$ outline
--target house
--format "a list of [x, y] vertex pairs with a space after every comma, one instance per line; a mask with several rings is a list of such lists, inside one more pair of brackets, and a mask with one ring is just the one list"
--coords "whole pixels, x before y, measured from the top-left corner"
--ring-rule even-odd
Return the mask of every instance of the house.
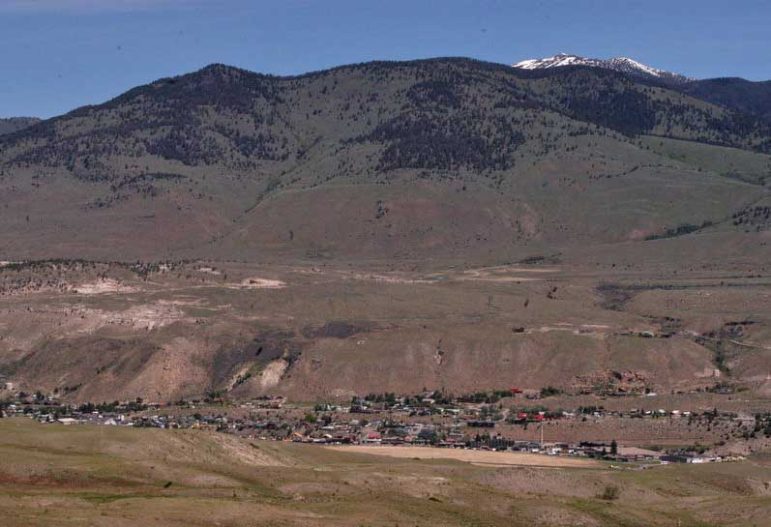
[[653, 450], [635, 447], [630, 447], [618, 446], [617, 451], [617, 458], [626, 461], [648, 461], [659, 460], [662, 456], [661, 452], [658, 452]]
[[703, 463], [718, 462], [722, 460], [722, 458], [718, 456], [705, 456], [701, 455], [699, 456], [689, 456], [686, 461], [688, 463], [700, 464]]
[[361, 442], [367, 444], [379, 444], [382, 442], [382, 438], [381, 433], [374, 431], [368, 433], [362, 438]]
[[722, 458], [718, 456], [711, 456], [699, 455], [688, 453], [676, 453], [678, 454], [664, 455], [659, 459], [663, 462], [676, 463], [703, 464], [701, 463], [717, 462], [722, 461]]
[[495, 427], [495, 422], [487, 420], [471, 420], [467, 422], [467, 426], [471, 427], [482, 428], [491, 428]]
[[66, 417], [61, 417], [57, 419], [57, 422], [63, 425], [67, 426], [79, 423], [78, 419]]

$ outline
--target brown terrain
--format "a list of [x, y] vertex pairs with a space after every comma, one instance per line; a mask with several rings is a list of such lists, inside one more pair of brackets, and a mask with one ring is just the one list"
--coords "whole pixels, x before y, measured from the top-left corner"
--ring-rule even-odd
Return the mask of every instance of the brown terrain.
[[751, 245], [763, 262], [763, 235], [769, 224], [766, 181], [771, 171], [771, 125], [761, 117], [697, 98], [674, 86], [653, 86], [614, 72], [582, 68], [532, 72], [466, 59], [436, 59], [410, 62], [358, 64], [296, 77], [271, 77], [221, 65], [137, 87], [116, 98], [0, 136], [0, 255], [9, 260], [58, 258], [133, 261], [193, 259], [285, 262], [334, 260], [338, 262], [434, 260], [491, 265], [605, 244], [681, 238], [694, 234], [717, 237], [709, 245], [734, 253], [727, 245]]
[[[243, 518], [265, 518], [265, 525], [762, 525], [769, 511], [771, 408], [771, 129], [766, 112], [729, 94], [732, 82], [710, 91], [700, 83], [662, 84], [594, 68], [569, 68], [532, 72], [464, 58], [352, 65], [295, 77], [271, 77], [221, 65], [137, 87], [110, 101], [44, 120], [0, 121], [0, 409], [15, 407], [0, 424], [0, 511], [12, 524], [135, 525], [243, 525]], [[493, 390], [513, 395], [497, 408], [511, 416], [528, 406], [543, 424], [498, 419], [495, 438], [550, 442], [619, 441], [621, 446], [672, 447], [748, 456], [740, 461], [703, 466], [644, 466], [534, 454], [383, 446], [341, 450], [256, 439], [233, 424], [235, 416], [258, 426], [281, 417], [293, 426], [271, 430], [271, 438], [312, 441], [323, 432], [321, 418], [365, 436], [393, 418], [387, 406], [369, 423], [340, 409], [316, 410], [315, 405], [349, 404], [368, 394], [461, 396]], [[50, 402], [60, 405], [119, 401], [143, 405], [135, 427], [41, 425], [18, 416], [54, 421]], [[444, 423], [473, 438], [478, 418], [496, 407], [452, 408], [466, 415], [404, 409], [399, 425]], [[243, 438], [206, 430], [138, 430], [165, 411], [194, 428], [216, 425]], [[287, 406], [259, 414], [239, 405], [276, 400]], [[92, 405], [82, 414], [105, 420]]]
[[505, 266], [415, 270], [334, 265], [266, 265], [200, 262], [146, 266], [65, 262], [9, 264], [0, 270], [4, 293], [0, 298], [4, 373], [18, 388], [56, 393], [68, 400], [83, 401], [142, 398], [159, 403], [218, 391], [235, 398], [282, 394], [299, 401], [350, 399], [352, 395], [378, 392], [417, 393], [422, 390], [442, 390], [457, 394], [514, 387], [536, 391], [550, 385], [575, 396], [593, 395], [694, 393], [724, 385], [764, 397], [770, 395], [771, 351], [768, 282], [762, 266], [745, 270], [694, 269], [686, 275], [673, 271], [650, 276], [643, 265], [611, 265], [519, 264]]
[[[497, 452], [441, 451], [429, 447], [392, 450], [382, 446], [374, 454], [287, 443], [245, 441], [213, 432], [186, 430], [159, 430], [86, 426], [68, 427], [40, 425], [25, 419], [0, 419], [0, 506], [5, 524], [17, 526], [62, 525], [128, 526], [133, 525], [211, 525], [236, 526], [251, 522], [276, 526], [373, 525], [607, 526], [645, 526], [764, 525], [771, 497], [768, 458], [759, 456], [740, 463], [618, 468], [608, 464]], [[542, 458], [541, 466], [527, 465], [535, 457]]]

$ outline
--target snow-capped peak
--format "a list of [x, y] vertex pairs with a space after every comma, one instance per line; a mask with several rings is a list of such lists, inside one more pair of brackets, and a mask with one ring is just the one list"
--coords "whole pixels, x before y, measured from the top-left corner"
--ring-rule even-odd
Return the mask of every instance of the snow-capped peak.
[[514, 67], [533, 70], [536, 69], [545, 69], [564, 66], [575, 65], [591, 65], [587, 63], [592, 60], [577, 56], [561, 53], [552, 57], [548, 57], [539, 59], [533, 59], [525, 60], [513, 65]]
[[528, 70], [547, 69], [568, 66], [586, 66], [602, 68], [637, 76], [656, 78], [672, 82], [684, 82], [689, 80], [687, 77], [648, 66], [628, 57], [619, 57], [607, 59], [588, 58], [569, 54], [561, 53], [554, 56], [545, 58], [524, 60], [513, 65], [513, 67]]

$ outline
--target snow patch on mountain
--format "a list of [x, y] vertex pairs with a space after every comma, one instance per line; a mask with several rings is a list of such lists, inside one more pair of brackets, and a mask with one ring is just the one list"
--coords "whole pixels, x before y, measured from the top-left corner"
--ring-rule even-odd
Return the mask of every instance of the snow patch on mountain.
[[686, 82], [690, 79], [682, 75], [654, 68], [627, 57], [619, 57], [607, 59], [588, 58], [569, 54], [561, 53], [555, 56], [538, 59], [529, 59], [516, 63], [512, 67], [529, 70], [548, 69], [569, 66], [586, 66], [606, 69], [643, 77], [650, 77], [673, 82]]

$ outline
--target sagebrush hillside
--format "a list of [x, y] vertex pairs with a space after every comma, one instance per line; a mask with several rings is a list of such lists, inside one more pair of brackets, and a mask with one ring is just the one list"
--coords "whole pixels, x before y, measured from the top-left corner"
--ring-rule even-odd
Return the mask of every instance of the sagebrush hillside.
[[733, 215], [766, 196], [765, 179], [771, 172], [771, 126], [762, 119], [668, 88], [643, 84], [616, 72], [585, 68], [531, 72], [465, 59], [438, 59], [400, 63], [370, 62], [290, 78], [271, 77], [221, 65], [138, 87], [105, 104], [83, 108], [0, 138], [0, 219], [7, 228], [0, 235], [0, 253], [8, 258], [49, 257], [148, 259], [191, 257], [254, 259], [272, 258], [349, 258], [438, 257], [505, 260], [566, 245], [643, 240], [685, 225], [729, 225]]

